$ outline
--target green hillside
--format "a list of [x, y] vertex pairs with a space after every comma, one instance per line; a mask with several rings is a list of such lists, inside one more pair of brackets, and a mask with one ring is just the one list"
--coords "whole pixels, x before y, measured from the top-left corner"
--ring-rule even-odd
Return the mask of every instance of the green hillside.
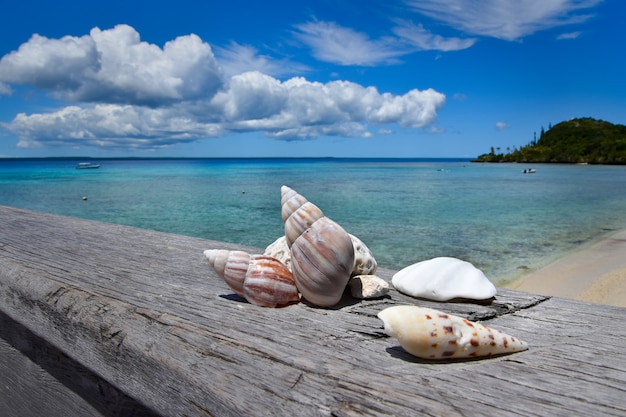
[[589, 118], [577, 118], [557, 124], [546, 131], [542, 130], [539, 140], [534, 140], [527, 145], [518, 149], [514, 148], [507, 153], [496, 153], [492, 147], [490, 152], [479, 156], [474, 162], [504, 162], [563, 163], [616, 164], [626, 164], [626, 126]]

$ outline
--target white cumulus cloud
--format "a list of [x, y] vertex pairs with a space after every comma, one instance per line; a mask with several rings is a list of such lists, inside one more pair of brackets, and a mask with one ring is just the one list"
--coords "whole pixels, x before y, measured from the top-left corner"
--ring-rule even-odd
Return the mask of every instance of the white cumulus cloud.
[[19, 137], [18, 147], [35, 148], [43, 146], [64, 146], [77, 147], [84, 146], [105, 147], [113, 149], [156, 149], [169, 146], [176, 143], [194, 141], [201, 137], [216, 137], [226, 133], [219, 124], [198, 122], [173, 108], [153, 108], [142, 106], [111, 104], [98, 104], [90, 107], [68, 106], [54, 112], [28, 115], [20, 113], [5, 127]]
[[[20, 113], [11, 121], [0, 125], [18, 137], [20, 147], [56, 146], [96, 146], [120, 149], [156, 149], [184, 142], [227, 135], [236, 132], [260, 131], [271, 137], [284, 140], [303, 140], [325, 135], [356, 137], [369, 137], [368, 125], [395, 124], [408, 128], [420, 128], [435, 123], [438, 109], [445, 103], [445, 96], [434, 90], [411, 90], [401, 95], [380, 92], [374, 87], [367, 87], [349, 81], [313, 82], [301, 77], [295, 77], [282, 81], [262, 71], [247, 71], [226, 77], [210, 46], [195, 35], [181, 36], [161, 47], [140, 41], [139, 35], [132, 27], [121, 25], [109, 30], [93, 29], [88, 36], [51, 39], [35, 35], [19, 49], [0, 58], [0, 88], [8, 93], [12, 84], [26, 85], [47, 91], [53, 96], [73, 101], [72, 105], [41, 113], [30, 114]], [[272, 70], [270, 61], [260, 68]]]
[[142, 41], [134, 28], [126, 25], [119, 25], [110, 30], [91, 29], [90, 34], [81, 37], [67, 36], [60, 39], [51, 39], [35, 34], [17, 50], [2, 57], [0, 61], [0, 82], [28, 85], [51, 91], [55, 96], [68, 100], [87, 102], [97, 102], [102, 101], [133, 104], [160, 105], [169, 102], [194, 99], [214, 94], [223, 84], [223, 78], [210, 46], [195, 35], [182, 36], [166, 43], [163, 48]]
[[470, 34], [486, 36], [507, 40], [515, 40], [545, 29], [571, 24], [583, 22], [589, 19], [592, 15], [583, 11], [587, 10], [599, 4], [604, 0], [489, 0], [485, 1], [463, 0], [405, 0], [414, 11], [444, 23], [454, 28]]

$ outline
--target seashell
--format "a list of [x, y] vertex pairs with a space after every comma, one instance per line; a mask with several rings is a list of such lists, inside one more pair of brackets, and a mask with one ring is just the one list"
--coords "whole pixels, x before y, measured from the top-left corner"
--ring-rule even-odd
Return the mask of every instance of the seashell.
[[392, 278], [392, 284], [399, 292], [415, 297], [439, 301], [446, 301], [456, 298], [462, 298], [478, 300], [484, 300], [494, 297], [497, 292], [496, 288], [481, 271], [468, 262], [448, 257], [440, 257], [410, 265], [399, 271]]
[[287, 267], [280, 261], [272, 257], [264, 255], [251, 255], [243, 251], [213, 250], [204, 250], [204, 254], [217, 273], [228, 285], [234, 291], [252, 304], [265, 307], [281, 307], [299, 302], [299, 294], [293, 276]]
[[[355, 260], [351, 276], [364, 275], [371, 275], [375, 274], [377, 267], [377, 263], [368, 247], [357, 237], [349, 234], [355, 251]], [[291, 252], [285, 236], [281, 236], [268, 246], [267, 246], [263, 254], [274, 257], [282, 262], [291, 270]]]
[[528, 349], [527, 343], [497, 330], [492, 329], [479, 323], [469, 321], [460, 317], [429, 308], [403, 305], [390, 307], [385, 309], [378, 313], [378, 317], [384, 322], [384, 330], [387, 335], [397, 338], [402, 348], [412, 355], [424, 359], [448, 359], [481, 357], [505, 354], [521, 351]]
[[287, 244], [286, 238], [283, 234], [283, 236], [279, 237], [264, 250], [264, 255], [271, 256], [281, 261], [287, 268], [291, 270], [291, 252], [289, 247]]
[[389, 290], [389, 284], [381, 278], [375, 275], [357, 275], [350, 278], [348, 285], [350, 288], [351, 294], [354, 298], [363, 299], [379, 298], [387, 294]]
[[285, 227], [285, 236], [289, 247], [291, 247], [295, 240], [317, 220], [325, 217], [322, 211], [314, 204], [310, 202], [304, 197], [287, 186], [281, 186], [281, 212]]
[[352, 274], [352, 276], [361, 275], [374, 275], [377, 269], [377, 263], [369, 248], [358, 238], [350, 234], [355, 253], [355, 259]]
[[314, 305], [325, 307], [333, 306], [339, 302], [352, 272], [355, 258], [354, 249], [350, 236], [340, 225], [323, 215], [322, 211], [316, 206], [287, 186], [282, 186], [281, 191], [282, 213], [285, 224], [285, 234], [287, 242], [291, 249], [292, 272], [298, 289], [304, 298]]

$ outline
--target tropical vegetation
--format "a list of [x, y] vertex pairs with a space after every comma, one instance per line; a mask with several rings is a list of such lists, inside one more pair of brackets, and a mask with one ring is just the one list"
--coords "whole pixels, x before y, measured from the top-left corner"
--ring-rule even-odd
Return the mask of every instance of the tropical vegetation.
[[589, 118], [576, 118], [549, 127], [546, 132], [542, 126], [538, 141], [536, 137], [528, 144], [519, 148], [506, 148], [506, 153], [500, 152], [500, 148], [491, 148], [490, 152], [479, 156], [473, 162], [518, 162], [541, 163], [576, 163], [599, 164], [626, 164], [626, 126]]

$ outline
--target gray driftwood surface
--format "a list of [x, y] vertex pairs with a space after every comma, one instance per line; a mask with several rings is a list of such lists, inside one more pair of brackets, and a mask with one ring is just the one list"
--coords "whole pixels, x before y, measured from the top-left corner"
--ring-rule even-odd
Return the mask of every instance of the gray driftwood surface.
[[[507, 416], [626, 415], [626, 309], [502, 290], [491, 304], [438, 303], [408, 298], [392, 290], [387, 298], [359, 302], [347, 296], [337, 309], [320, 309], [302, 303], [279, 309], [255, 307], [240, 299], [216, 276], [201, 252], [209, 248], [242, 248], [224, 243], [0, 206], [0, 416], [89, 416], [93, 415], [248, 416], [488, 415]], [[529, 342], [530, 351], [482, 360], [431, 363], [410, 356], [384, 334], [377, 312], [394, 304], [420, 304], [479, 321]], [[389, 281], [393, 271], [381, 270], [378, 275]]]

